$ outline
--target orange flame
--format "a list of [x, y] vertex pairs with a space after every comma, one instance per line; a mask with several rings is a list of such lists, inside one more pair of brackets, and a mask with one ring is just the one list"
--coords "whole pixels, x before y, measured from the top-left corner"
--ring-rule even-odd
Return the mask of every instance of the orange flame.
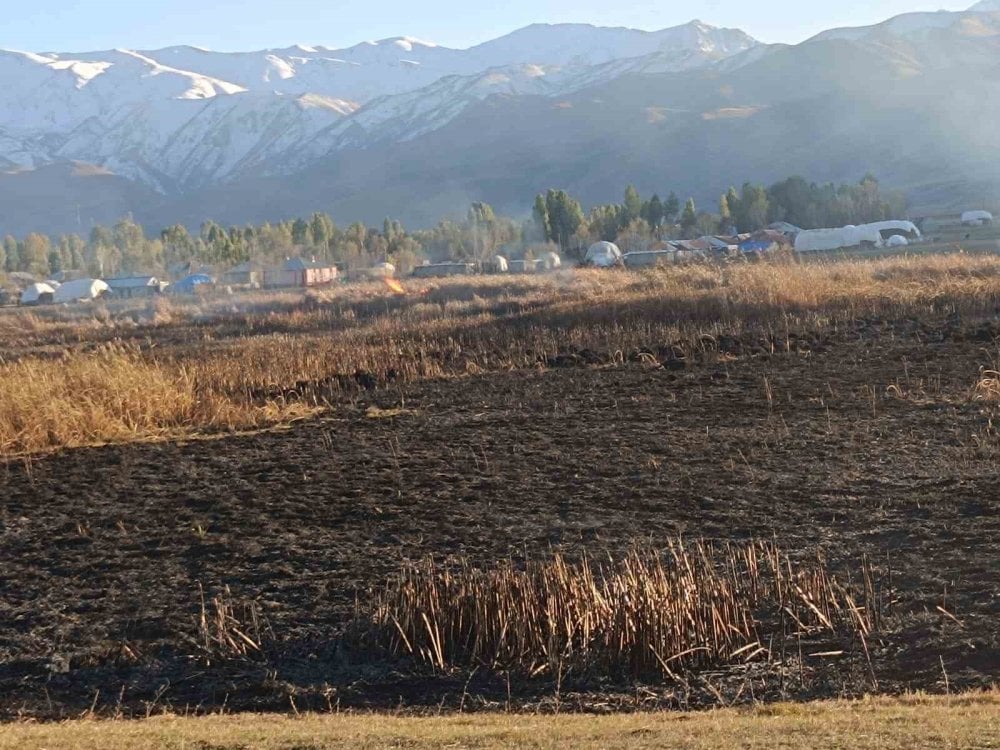
[[394, 293], [398, 295], [405, 295], [406, 291], [402, 284], [396, 279], [389, 277], [383, 277], [383, 280], [387, 287]]

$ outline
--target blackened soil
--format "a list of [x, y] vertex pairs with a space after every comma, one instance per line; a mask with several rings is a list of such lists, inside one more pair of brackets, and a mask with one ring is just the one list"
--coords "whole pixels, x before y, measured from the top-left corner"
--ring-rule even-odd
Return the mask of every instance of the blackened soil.
[[[872, 658], [880, 689], [930, 689], [986, 686], [1000, 679], [1000, 448], [995, 407], [970, 397], [981, 370], [998, 358], [993, 323], [865, 322], [826, 340], [820, 352], [797, 346], [765, 352], [715, 352], [710, 341], [696, 361], [665, 367], [675, 356], [630, 357], [619, 363], [591, 362], [579, 355], [532, 370], [407, 385], [346, 397], [324, 418], [254, 435], [72, 450], [0, 467], [0, 711], [5, 715], [65, 716], [90, 708], [138, 713], [159, 708], [257, 708], [322, 707], [471, 705], [478, 690], [482, 705], [531, 704], [552, 695], [548, 683], [515, 681], [488, 674], [440, 676], [352, 662], [331, 645], [362, 597], [407, 559], [462, 553], [485, 565], [508, 556], [544, 553], [548, 548], [620, 550], [637, 540], [656, 544], [676, 535], [733, 541], [772, 535], [792, 554], [814, 556], [819, 549], [835, 568], [850, 569], [865, 555], [875, 562], [894, 600], [891, 622]], [[274, 647], [254, 660], [206, 664], [196, 639], [200, 600], [227, 588], [234, 599], [256, 601], [274, 633]], [[854, 661], [842, 666], [807, 666], [779, 682], [763, 673], [757, 688], [743, 676], [741, 698], [840, 693], [872, 689], [868, 669]], [[590, 683], [577, 692], [579, 707], [613, 709], [640, 703], [638, 689]], [[641, 694], [668, 705], [681, 701], [674, 689], [648, 685]]]

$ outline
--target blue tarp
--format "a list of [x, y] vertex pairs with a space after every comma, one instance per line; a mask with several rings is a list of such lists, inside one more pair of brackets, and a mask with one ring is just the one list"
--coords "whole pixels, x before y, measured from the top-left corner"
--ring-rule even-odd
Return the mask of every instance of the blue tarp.
[[215, 281], [206, 274], [192, 274], [177, 282], [168, 287], [169, 292], [177, 294], [194, 294], [196, 287], [206, 284], [212, 285]]
[[762, 252], [766, 251], [774, 245], [775, 243], [771, 241], [758, 241], [750, 240], [739, 244], [739, 250], [742, 252]]

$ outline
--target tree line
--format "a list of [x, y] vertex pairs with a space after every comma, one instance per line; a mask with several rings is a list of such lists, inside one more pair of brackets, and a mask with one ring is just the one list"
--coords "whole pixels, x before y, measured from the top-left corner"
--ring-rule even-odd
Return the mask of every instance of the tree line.
[[398, 221], [387, 217], [380, 228], [357, 222], [340, 228], [326, 212], [274, 223], [225, 227], [207, 220], [195, 234], [179, 223], [151, 236], [129, 216], [110, 227], [96, 225], [86, 238], [73, 234], [53, 238], [36, 232], [20, 240], [8, 235], [0, 243], [0, 269], [10, 272], [23, 271], [42, 278], [66, 270], [80, 270], [98, 278], [133, 273], [168, 274], [180, 266], [199, 265], [227, 268], [249, 261], [272, 265], [294, 255], [312, 257], [348, 270], [364, 268], [381, 261], [393, 262], [403, 273], [424, 260], [485, 260], [498, 253], [511, 257], [530, 257], [550, 248], [578, 258], [593, 241], [608, 240], [630, 250], [660, 240], [755, 231], [780, 220], [804, 228], [856, 224], [903, 216], [906, 203], [900, 194], [882, 191], [876, 177], [867, 174], [858, 184], [815, 184], [794, 176], [768, 187], [747, 183], [720, 196], [717, 211], [700, 211], [691, 197], [682, 204], [674, 192], [644, 198], [633, 185], [626, 188], [621, 202], [593, 206], [585, 212], [580, 201], [564, 190], [553, 189], [536, 196], [530, 217], [522, 220], [498, 215], [487, 202], [472, 203], [462, 221], [443, 220], [429, 229], [409, 231]]

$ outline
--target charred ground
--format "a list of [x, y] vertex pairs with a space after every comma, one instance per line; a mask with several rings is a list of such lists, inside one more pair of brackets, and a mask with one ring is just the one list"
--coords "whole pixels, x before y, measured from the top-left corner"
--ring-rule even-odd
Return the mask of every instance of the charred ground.
[[[250, 434], [71, 449], [31, 458], [11, 458], [0, 472], [0, 701], [5, 715], [67, 716], [87, 710], [140, 714], [161, 708], [413, 708], [563, 705], [595, 710], [766, 698], [853, 694], [874, 689], [867, 667], [856, 654], [830, 659], [805, 657], [792, 668], [751, 667], [692, 677], [690, 686], [614, 684], [588, 674], [524, 679], [484, 671], [435, 674], [414, 665], [371, 663], [344, 653], [337, 639], [366, 595], [406, 560], [462, 554], [480, 565], [543, 554], [551, 548], [592, 555], [679, 536], [722, 541], [772, 537], [795, 557], [821, 556], [846, 576], [864, 555], [876, 563], [891, 611], [890, 625], [873, 642], [873, 668], [880, 690], [974, 688], [996, 683], [1000, 661], [998, 438], [992, 401], [975, 398], [974, 385], [999, 356], [1000, 323], [993, 315], [940, 313], [914, 318], [866, 318], [790, 330], [767, 342], [744, 330], [701, 340], [694, 350], [663, 340], [621, 354], [567, 349], [530, 367], [341, 392], [325, 416]], [[208, 659], [198, 644], [202, 599], [220, 594], [256, 604], [271, 635], [266, 653], [243, 660]]]

